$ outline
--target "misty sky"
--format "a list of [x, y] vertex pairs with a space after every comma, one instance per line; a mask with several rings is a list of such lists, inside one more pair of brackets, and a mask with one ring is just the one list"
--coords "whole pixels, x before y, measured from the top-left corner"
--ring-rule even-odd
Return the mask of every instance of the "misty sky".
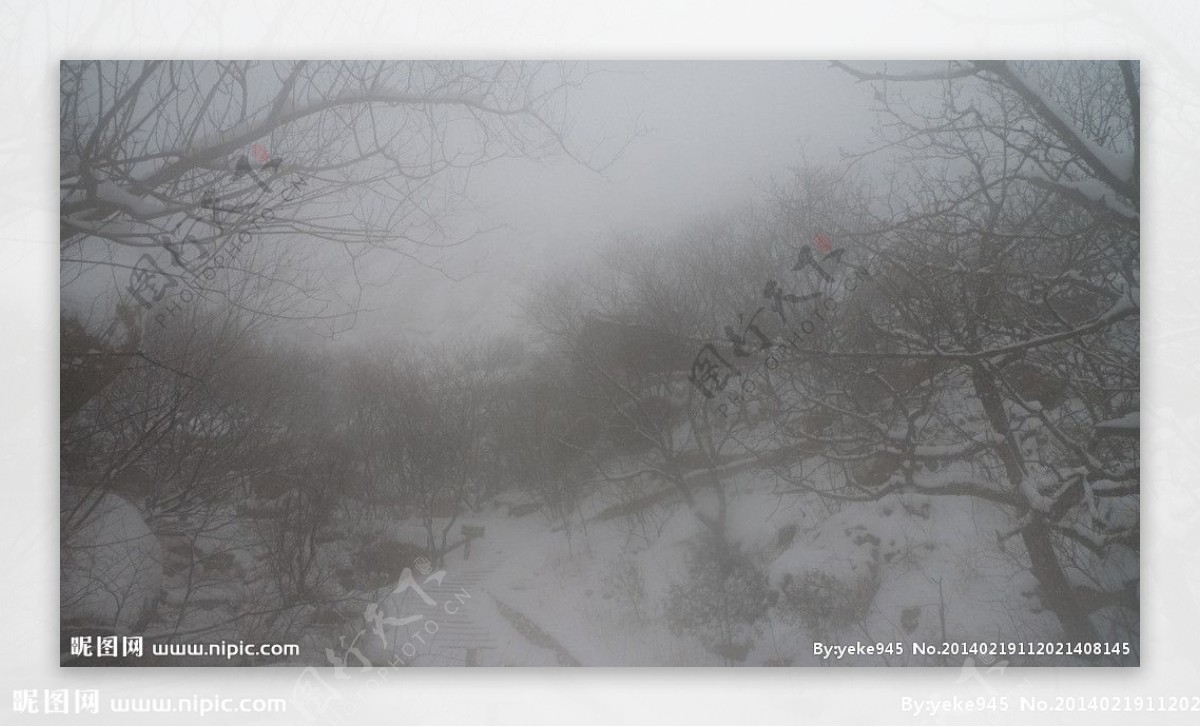
[[760, 197], [763, 185], [803, 161], [813, 165], [838, 163], [840, 149], [860, 149], [867, 143], [872, 125], [871, 88], [820, 62], [672, 62], [601, 62], [591, 67], [610, 71], [594, 76], [573, 99], [577, 139], [584, 145], [626, 137], [639, 124], [648, 129], [602, 177], [564, 157], [547, 161], [505, 160], [473, 175], [470, 191], [479, 227], [505, 226], [483, 240], [454, 250], [448, 269], [478, 271], [465, 281], [453, 282], [434, 272], [412, 267], [387, 288], [368, 292], [365, 305], [375, 311], [363, 314], [348, 341], [403, 335], [418, 341], [461, 337], [513, 326], [517, 300], [531, 280], [581, 260], [620, 232], [670, 233], [690, 220], [715, 212], [734, 209]]

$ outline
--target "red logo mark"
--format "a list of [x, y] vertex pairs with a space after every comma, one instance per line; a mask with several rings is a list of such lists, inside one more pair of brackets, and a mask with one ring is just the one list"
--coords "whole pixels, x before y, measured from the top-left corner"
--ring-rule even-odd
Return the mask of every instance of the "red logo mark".
[[265, 162], [269, 159], [269, 155], [265, 147], [260, 143], [254, 143], [251, 148], [251, 154], [255, 160], [261, 163]]
[[823, 254], [828, 254], [832, 249], [832, 241], [825, 233], [818, 233], [813, 238], [815, 246]]

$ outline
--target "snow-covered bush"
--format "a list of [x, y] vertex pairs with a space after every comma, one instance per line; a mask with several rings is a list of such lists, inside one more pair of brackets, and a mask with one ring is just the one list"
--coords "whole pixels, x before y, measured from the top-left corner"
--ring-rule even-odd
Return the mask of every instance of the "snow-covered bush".
[[606, 595], [612, 595], [620, 601], [640, 620], [644, 617], [644, 607], [646, 595], [646, 586], [644, 577], [636, 560], [629, 552], [623, 550], [611, 564], [609, 570], [604, 578], [604, 591]]
[[722, 657], [727, 665], [743, 662], [753, 645], [757, 622], [766, 614], [772, 599], [766, 573], [744, 553], [738, 545], [705, 530], [686, 558], [688, 582], [671, 587], [665, 608], [668, 627], [677, 635], [689, 632], [709, 651]]
[[143, 626], [153, 614], [162, 582], [162, 556], [160, 544], [135, 507], [126, 500], [114, 494], [82, 495], [64, 491], [64, 540], [61, 552], [61, 615], [63, 624], [81, 628], [100, 628], [123, 632], [135, 631]]
[[866, 617], [879, 586], [879, 581], [868, 574], [856, 578], [821, 570], [812, 570], [794, 578], [790, 576], [785, 577], [781, 592], [780, 606], [782, 611], [795, 617], [814, 635], [823, 637], [861, 620]]
[[783, 616], [804, 626], [814, 638], [829, 638], [839, 629], [861, 621], [867, 616], [881, 583], [879, 551], [875, 537], [864, 531], [847, 528], [844, 540], [835, 533], [829, 539], [797, 543], [779, 556], [771, 566], [771, 584], [780, 594], [777, 606]]

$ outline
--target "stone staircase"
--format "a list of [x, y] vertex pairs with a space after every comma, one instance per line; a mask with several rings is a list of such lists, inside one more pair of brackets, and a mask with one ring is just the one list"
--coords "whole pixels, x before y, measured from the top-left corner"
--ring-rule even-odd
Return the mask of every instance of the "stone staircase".
[[[362, 650], [373, 663], [413, 666], [474, 666], [487, 662], [488, 651], [496, 648], [495, 638], [478, 617], [488, 598], [479, 585], [487, 574], [482, 565], [459, 562], [447, 563], [445, 576], [438, 582], [435, 572], [427, 576], [414, 571], [413, 576], [417, 588], [408, 588], [383, 600], [379, 622], [366, 621], [367, 632], [363, 637], [369, 647]], [[383, 638], [375, 629], [377, 625], [383, 630]], [[462, 569], [463, 564], [475, 567]], [[422, 592], [429, 600], [420, 597]]]

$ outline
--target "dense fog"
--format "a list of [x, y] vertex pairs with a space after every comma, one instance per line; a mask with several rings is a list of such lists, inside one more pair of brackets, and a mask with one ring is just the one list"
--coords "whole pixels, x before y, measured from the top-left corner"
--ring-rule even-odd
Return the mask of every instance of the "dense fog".
[[[1137, 62], [79, 62], [61, 65], [61, 652], [64, 665], [331, 665], [338, 679], [396, 666], [656, 665], [798, 666], [1135, 665], [1139, 664], [1140, 71]], [[294, 653], [266, 656], [199, 653], [219, 643], [296, 644]], [[143, 637], [144, 653], [95, 654], [110, 637]], [[832, 657], [829, 647], [871, 646]]]

